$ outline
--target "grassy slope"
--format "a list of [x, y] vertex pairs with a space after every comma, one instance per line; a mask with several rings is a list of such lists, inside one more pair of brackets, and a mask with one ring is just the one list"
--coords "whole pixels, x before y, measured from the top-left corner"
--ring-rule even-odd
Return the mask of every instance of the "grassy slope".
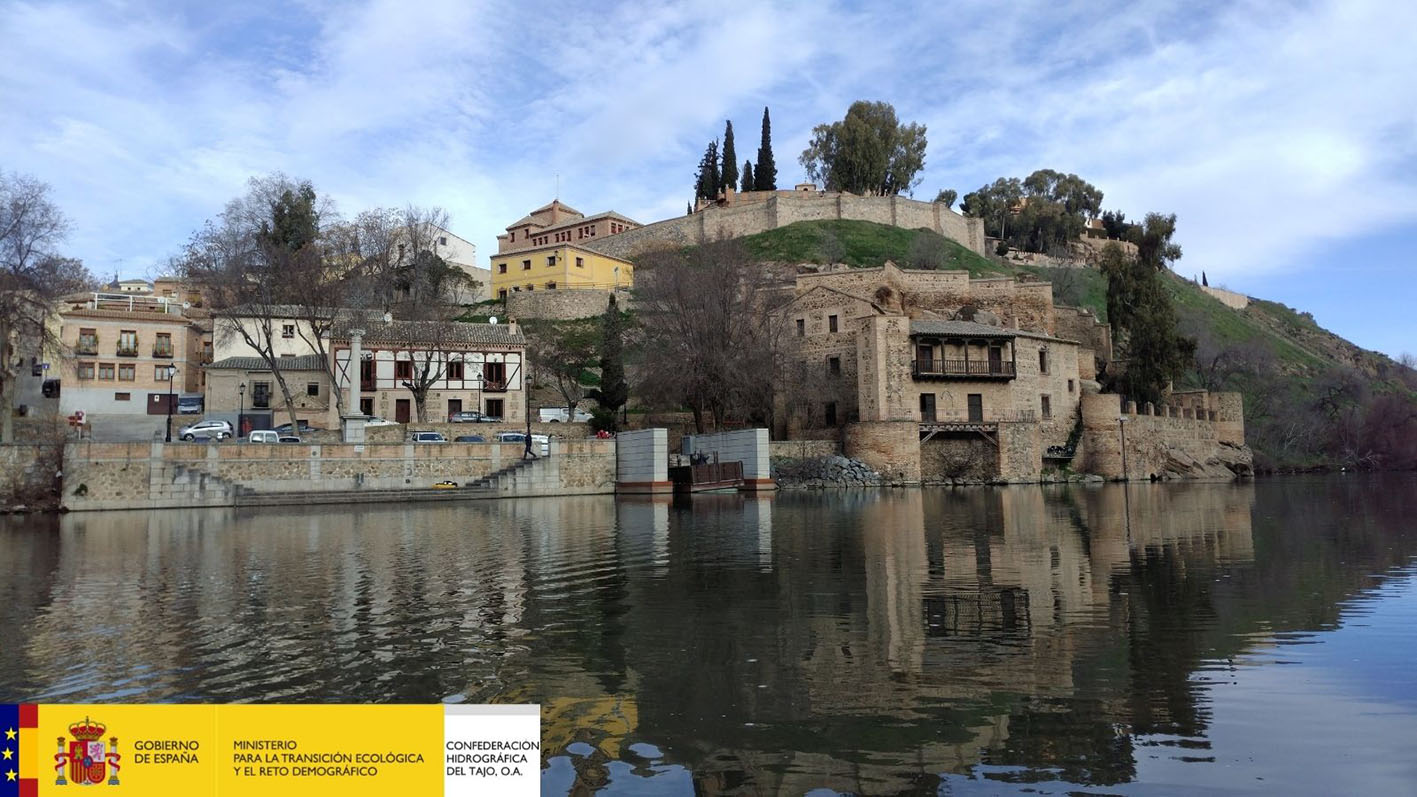
[[[797, 223], [743, 238], [742, 242], [751, 254], [762, 261], [804, 263], [826, 263], [829, 259], [859, 267], [880, 266], [888, 259], [902, 265], [908, 262], [912, 244], [919, 235], [925, 237], [932, 247], [940, 252], [946, 269], [967, 270], [977, 276], [994, 276], [1011, 273], [1008, 268], [983, 257], [952, 240], [928, 230], [911, 230], [869, 222], [846, 220], [829, 220]], [[840, 245], [840, 255], [831, 259], [827, 256], [833, 236]]]

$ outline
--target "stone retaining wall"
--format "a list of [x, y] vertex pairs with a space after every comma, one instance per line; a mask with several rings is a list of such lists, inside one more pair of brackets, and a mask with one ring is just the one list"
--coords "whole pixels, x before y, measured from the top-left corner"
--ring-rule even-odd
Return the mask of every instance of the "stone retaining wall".
[[[262, 494], [428, 488], [445, 479], [468, 485], [520, 461], [525, 447], [520, 443], [426, 444], [390, 443], [293, 445], [164, 443], [74, 443], [67, 446], [62, 506], [72, 510], [232, 505], [241, 490]], [[554, 440], [551, 456], [529, 484], [537, 495], [614, 492], [614, 440]]]

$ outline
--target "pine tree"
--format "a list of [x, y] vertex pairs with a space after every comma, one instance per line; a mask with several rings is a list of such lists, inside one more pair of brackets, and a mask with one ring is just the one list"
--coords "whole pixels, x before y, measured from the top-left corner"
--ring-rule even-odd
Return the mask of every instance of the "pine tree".
[[693, 211], [693, 203], [689, 201], [686, 205], [686, 215], [692, 215]]
[[731, 120], [727, 120], [725, 129], [721, 161], [722, 165], [720, 180], [720, 188], [724, 190], [737, 187], [739, 177], [734, 140], [733, 126]]
[[1205, 272], [1203, 270], [1202, 275], [1202, 285], [1208, 287], [1208, 280], [1207, 280]]
[[777, 173], [772, 150], [770, 120], [768, 108], [765, 107], [762, 121], [761, 142], [757, 155], [757, 160], [754, 172], [755, 190], [776, 190]]
[[747, 192], [755, 190], [756, 188], [751, 161], [746, 160], [743, 166], [740, 192]]

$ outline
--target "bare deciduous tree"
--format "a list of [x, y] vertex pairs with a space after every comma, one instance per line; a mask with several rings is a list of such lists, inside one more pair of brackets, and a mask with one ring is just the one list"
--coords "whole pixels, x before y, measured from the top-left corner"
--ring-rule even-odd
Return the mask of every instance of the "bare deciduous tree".
[[766, 277], [736, 240], [709, 243], [686, 251], [665, 250], [644, 255], [637, 270], [637, 312], [642, 324], [643, 365], [641, 391], [651, 402], [689, 408], [701, 433], [707, 429], [709, 420], [720, 429], [728, 419], [770, 423], [773, 403], [773, 334], [771, 292], [762, 291]]
[[90, 288], [95, 281], [81, 262], [58, 255], [56, 248], [68, 232], [68, 223], [63, 214], [49, 199], [49, 186], [30, 176], [0, 172], [0, 416], [0, 441], [13, 442], [12, 404], [23, 356], [38, 356], [47, 349], [57, 347], [58, 341], [46, 322], [53, 310], [54, 301], [65, 294]]

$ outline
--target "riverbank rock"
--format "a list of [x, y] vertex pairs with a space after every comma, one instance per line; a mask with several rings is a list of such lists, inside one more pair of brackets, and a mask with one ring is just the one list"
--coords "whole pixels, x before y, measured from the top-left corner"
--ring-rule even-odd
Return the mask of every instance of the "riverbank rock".
[[782, 488], [826, 488], [879, 486], [884, 483], [881, 475], [861, 461], [840, 456], [827, 456], [801, 459], [776, 457], [771, 460], [773, 480]]

